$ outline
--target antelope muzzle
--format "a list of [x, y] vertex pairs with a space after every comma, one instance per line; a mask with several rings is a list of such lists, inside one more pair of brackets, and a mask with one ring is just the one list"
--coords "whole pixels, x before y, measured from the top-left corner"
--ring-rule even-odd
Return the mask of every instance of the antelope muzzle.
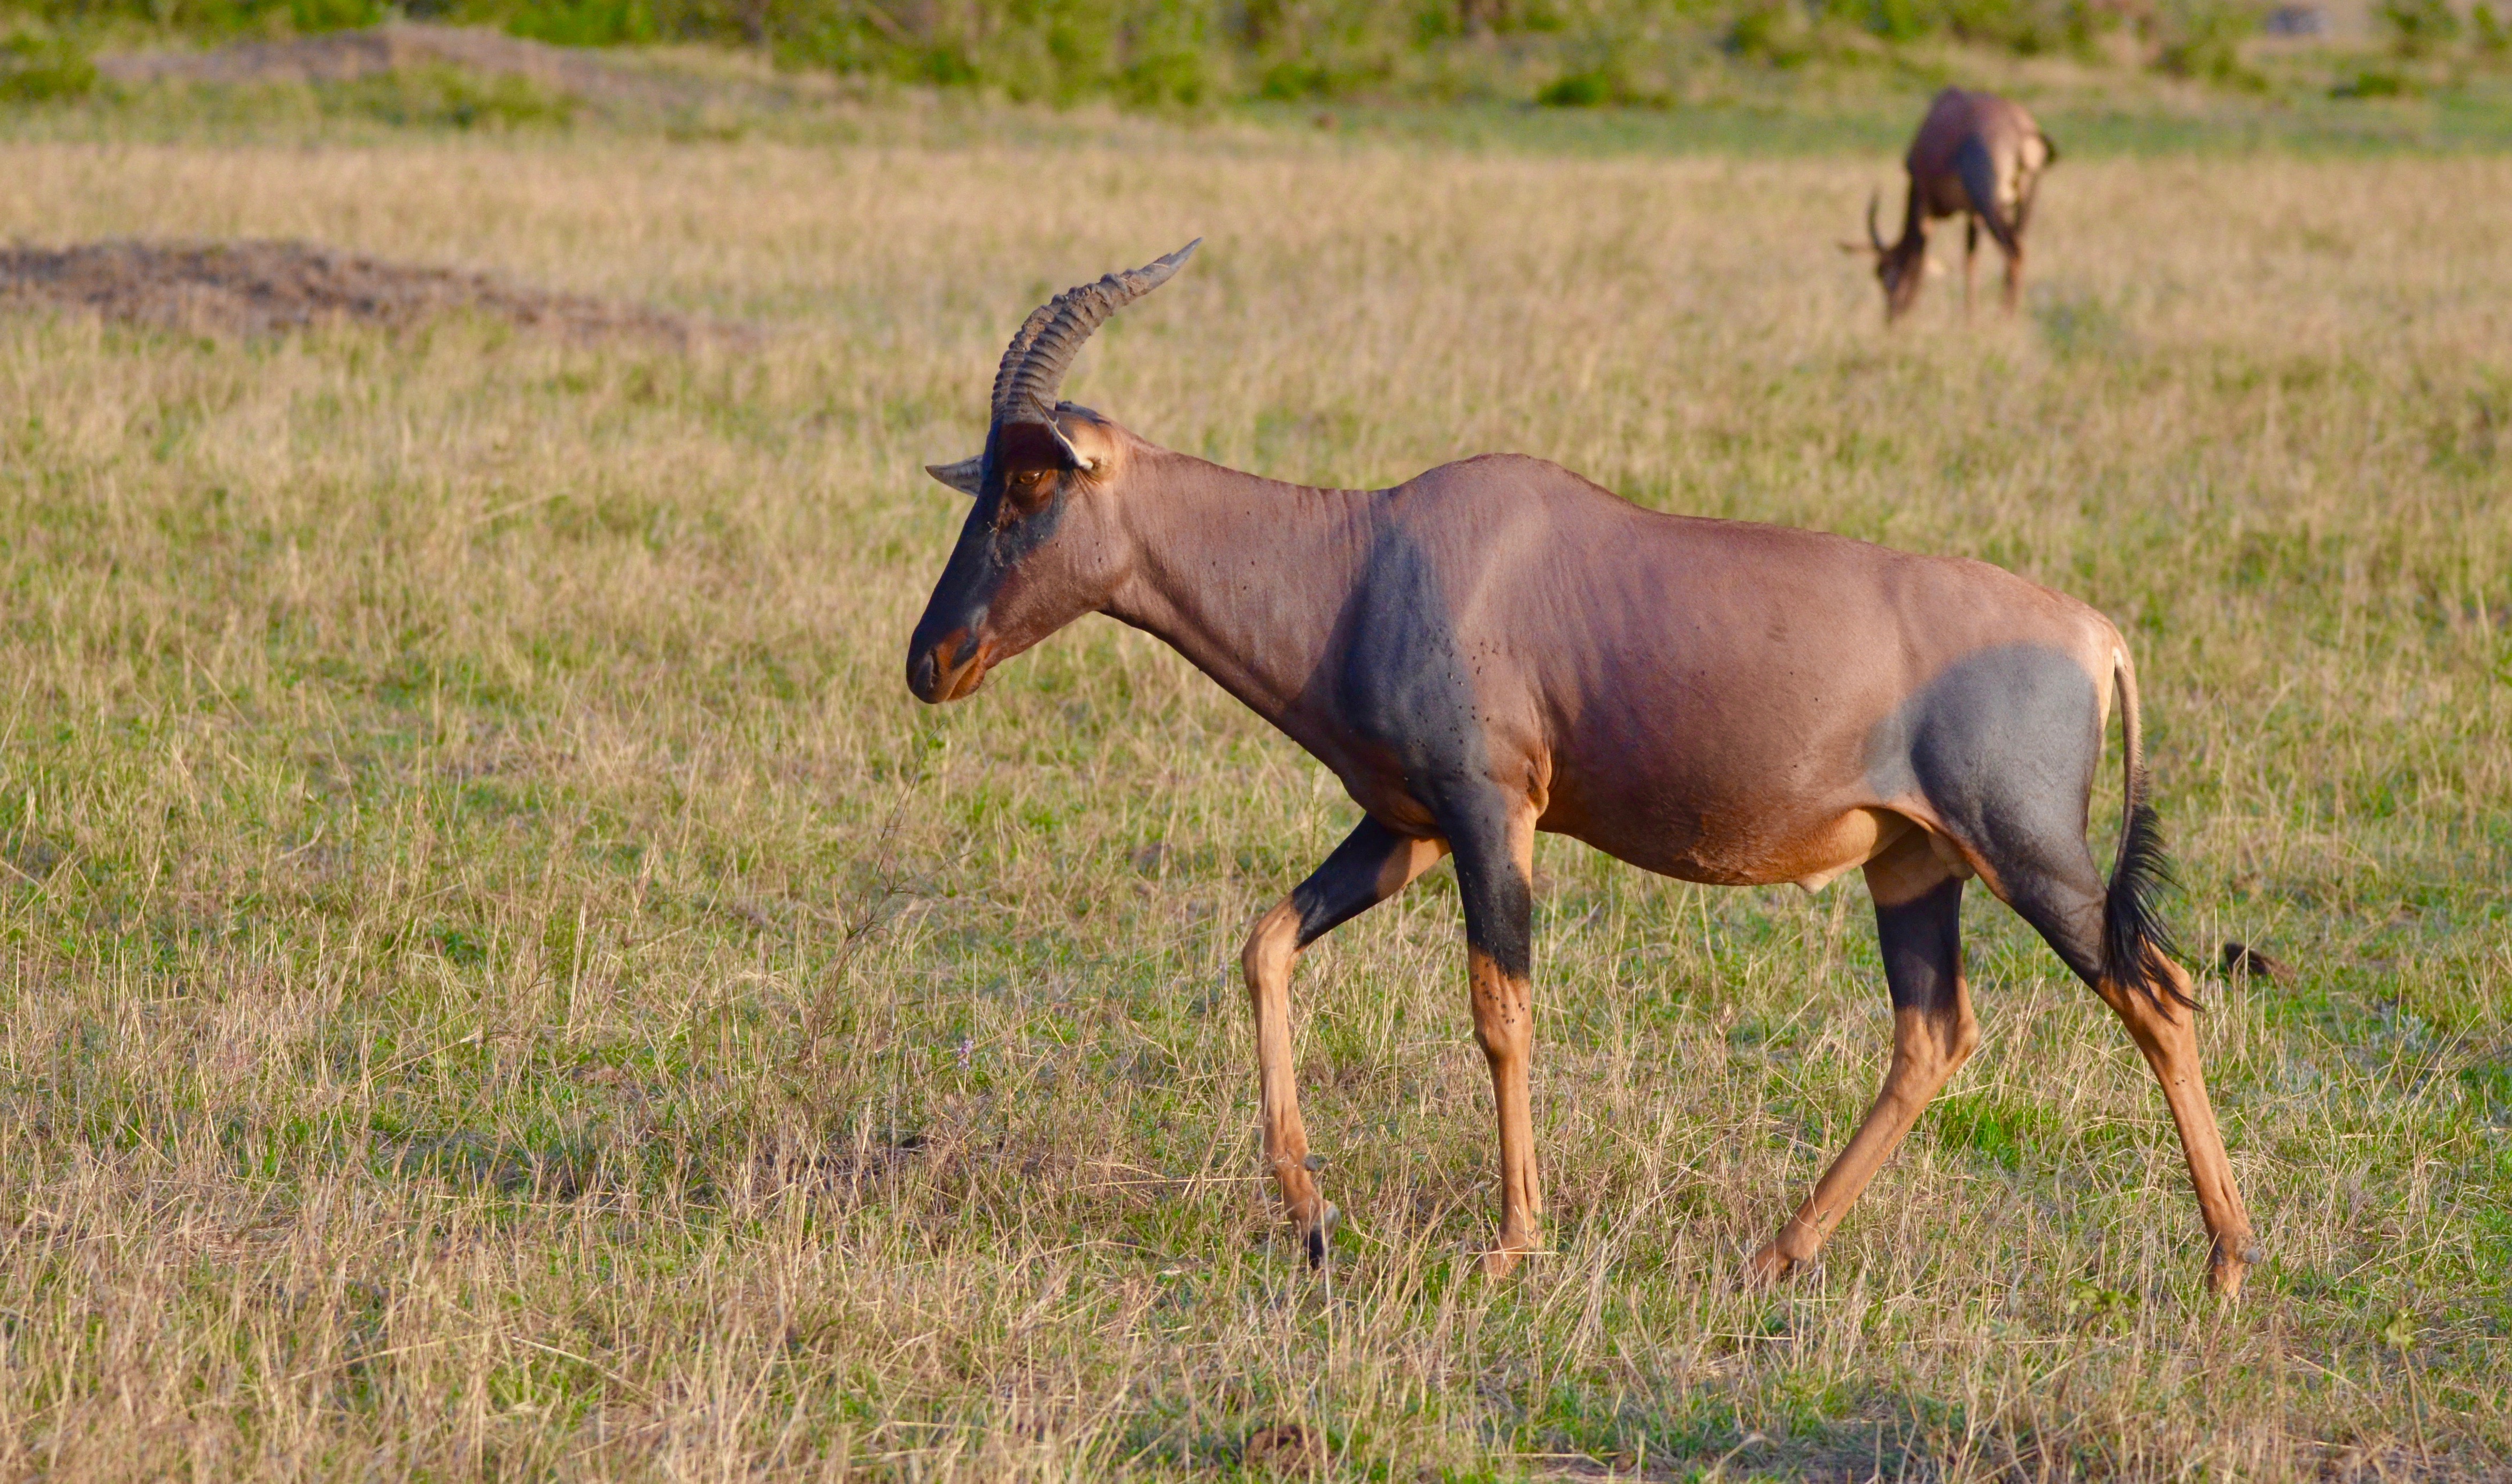
[[978, 689], [994, 657], [994, 644], [979, 640], [969, 627], [962, 626], [931, 640], [921, 631], [911, 644], [906, 676], [909, 688], [922, 702], [937, 704], [961, 699]]

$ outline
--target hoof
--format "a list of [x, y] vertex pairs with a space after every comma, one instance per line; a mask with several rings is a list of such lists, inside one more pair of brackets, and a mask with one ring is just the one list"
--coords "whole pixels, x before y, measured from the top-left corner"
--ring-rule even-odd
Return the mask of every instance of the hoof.
[[1542, 1250], [1540, 1241], [1529, 1238], [1511, 1239], [1505, 1234], [1496, 1248], [1482, 1252], [1480, 1259], [1481, 1271], [1486, 1278], [1498, 1279], [1511, 1276], [1526, 1256]]
[[1340, 1220], [1339, 1208], [1329, 1202], [1325, 1204], [1321, 1218], [1304, 1229], [1304, 1246], [1309, 1266], [1313, 1270], [1321, 1268], [1327, 1258], [1329, 1234]]
[[2231, 1300], [2238, 1298], [2251, 1266], [2261, 1258], [2262, 1254], [2255, 1239], [2246, 1237], [2235, 1244], [2218, 1243], [2212, 1250], [2207, 1275], [2208, 1288], [2220, 1299]]
[[1781, 1251], [1776, 1241], [1765, 1245], [1754, 1254], [1740, 1274], [1740, 1286], [1749, 1291], [1757, 1291], [1772, 1287], [1794, 1273], [1800, 1265]]

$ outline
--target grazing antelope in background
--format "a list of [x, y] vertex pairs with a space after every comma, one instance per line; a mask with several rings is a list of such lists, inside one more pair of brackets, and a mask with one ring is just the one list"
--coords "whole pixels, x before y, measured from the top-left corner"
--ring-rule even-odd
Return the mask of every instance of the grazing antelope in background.
[[[2030, 923], [2119, 1016], [2164, 1087], [2213, 1242], [2210, 1283], [2237, 1292], [2254, 1243], [2200, 1074], [2189, 978], [2172, 959], [2154, 900], [2167, 868], [2143, 778], [2137, 683], [2121, 635], [2092, 607], [1979, 562], [1907, 555], [1825, 533], [1644, 511], [1551, 462], [1503, 454], [1446, 464], [1388, 490], [1315, 489], [1243, 474], [1153, 445], [1056, 392], [1078, 349], [1112, 312], [1169, 279], [1194, 248], [1065, 293], [1029, 316], [1000, 363], [983, 452], [929, 472], [975, 501], [909, 644], [907, 683], [926, 703], [966, 697], [994, 667], [1094, 610], [1158, 637], [1333, 770], [1365, 815], [1319, 868], [1257, 922], [1241, 956], [1256, 1026], [1264, 1153], [1314, 1264], [1336, 1211], [1318, 1195], [1294, 1084], [1288, 977], [1302, 950], [1453, 854], [1464, 907], [1472, 1023], [1494, 1079], [1503, 1208], [1492, 1272], [1537, 1247], [1541, 1204], [1530, 1100], [1532, 843], [1538, 830], [1566, 834], [1643, 869], [1698, 882], [1819, 886], [1862, 867], [1873, 897], [1895, 1023], [1892, 1062], [1874, 1105], [1812, 1194], [1750, 1263], [1764, 1280], [1808, 1262], [1980, 1037], [1962, 972], [1957, 911], [1974, 875]], [[2107, 890], [2085, 840], [2090, 795], [2112, 692], [2122, 707], [2126, 798], [2121, 846]]]
[[2042, 171], [2058, 157], [2057, 149], [2021, 105], [1991, 94], [1947, 88], [1936, 97], [1904, 160], [1909, 181], [1901, 240], [1887, 247], [1876, 225], [1881, 194], [1871, 198], [1866, 217], [1867, 246], [1846, 245], [1850, 251], [1871, 251], [1885, 294], [1888, 323], [1915, 305], [1926, 274], [1926, 221], [1961, 215], [1967, 216], [1964, 268], [1966, 311], [1973, 297], [1980, 234], [1983, 224], [2005, 255], [2004, 304], [2010, 314], [2018, 305], [2024, 254], [2022, 240]]

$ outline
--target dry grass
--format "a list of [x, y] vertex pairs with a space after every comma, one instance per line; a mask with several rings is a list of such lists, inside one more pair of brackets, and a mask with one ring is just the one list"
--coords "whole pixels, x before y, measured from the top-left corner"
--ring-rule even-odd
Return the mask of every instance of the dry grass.
[[[1310, 1427], [1338, 1476], [1483, 1478], [1620, 1468], [1863, 1478], [2469, 1476], [2510, 1454], [2511, 865], [2512, 162], [2065, 162], [2047, 194], [2028, 316], [1963, 327], [1944, 282], [1908, 333], [1882, 335], [1871, 283], [1837, 252], [1885, 162], [1565, 161], [1143, 130], [1139, 149], [663, 147], [593, 138], [319, 149], [0, 145], [0, 239], [282, 237], [786, 329], [759, 347], [554, 344], [483, 321], [234, 342], [45, 317], [0, 320], [0, 896], [8, 1013], [0, 1028], [0, 1471], [42, 1477], [1093, 1477], [1228, 1472], [1262, 1426]], [[1269, 473], [1373, 484], [1485, 448], [1548, 453], [1659, 506], [1794, 522], [1998, 561], [2102, 605], [2138, 644], [2193, 942], [2243, 937], [2298, 971], [2212, 990], [2206, 1030], [2229, 1140], [2271, 1258], [2237, 1309], [2201, 1296], [2202, 1239], [2157, 1094], [2108, 1016], [1993, 903], [1970, 915], [1987, 1046], [1850, 1219], [1820, 1271], [1770, 1299], [1739, 1295], [1733, 1272], [1845, 1136], [1882, 1069], [1885, 1006], [1862, 890], [1716, 892], [1647, 879], [1553, 840], [1541, 854], [1539, 1107], [1559, 1254], [1496, 1286], [1457, 1259], [1488, 1230], [1490, 1134], [1445, 873], [1318, 951], [1298, 980], [1310, 1116], [1350, 1226], [1324, 1283], [1276, 1236], [1256, 1170], [1237, 935], [1352, 820], [1331, 780], [1148, 639], [1089, 620], [944, 713], [906, 698], [902, 644], [960, 512], [917, 465], [968, 452], [1001, 340], [1040, 294], [1205, 233], [1194, 269], [1102, 336], [1072, 390], [1151, 438]]]

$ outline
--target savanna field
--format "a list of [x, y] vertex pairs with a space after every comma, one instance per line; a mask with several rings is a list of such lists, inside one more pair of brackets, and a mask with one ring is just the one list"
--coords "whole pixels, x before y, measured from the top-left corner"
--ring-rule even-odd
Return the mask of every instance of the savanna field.
[[[0, 1462], [11, 1478], [950, 1479], [1265, 1476], [1259, 1430], [1300, 1424], [1333, 1478], [2384, 1479], [2512, 1474], [2512, 156], [2069, 152], [2042, 191], [2023, 313], [1963, 315], [1957, 270], [1889, 335], [1865, 262], [1839, 252], [1898, 152], [1570, 151], [1278, 124], [1008, 116], [953, 127], [870, 120], [848, 141], [388, 130], [205, 141], [19, 128], [0, 138], [0, 241], [295, 239], [689, 316], [691, 334], [544, 334], [479, 314], [262, 336], [130, 325], [38, 307], [0, 314]], [[1194, 265], [1093, 340], [1066, 393], [1166, 446], [1295, 481], [1374, 487], [1493, 449], [1549, 455], [1653, 508], [1793, 524], [1997, 563], [2102, 607], [2135, 646], [2215, 1098], [2266, 1255], [2237, 1306], [2204, 1293], [2205, 1240], [2162, 1098], [2115, 1019], [1985, 891], [1968, 899], [1969, 972], [1987, 1039], [1803, 1278], [1753, 1294], [1738, 1272], [1845, 1141], [1884, 1070], [1890, 1018], [1864, 887], [1707, 889], [1643, 876], [1557, 839], [1538, 847], [1536, 1114], [1552, 1252], [1487, 1282], [1494, 1140], [1449, 868], [1318, 946], [1294, 980], [1305, 1110], [1345, 1225], [1315, 1276], [1260, 1184], [1241, 936], [1357, 819], [1331, 777], [1150, 638], [1090, 617], [941, 710], [905, 693], [904, 644], [965, 508], [920, 468], [977, 451], [996, 357], [1033, 304], [1202, 235]], [[2216, 970], [2226, 938], [2289, 964], [2283, 981]], [[2116, 732], [2093, 808], [2102, 861], [2117, 818]]]

